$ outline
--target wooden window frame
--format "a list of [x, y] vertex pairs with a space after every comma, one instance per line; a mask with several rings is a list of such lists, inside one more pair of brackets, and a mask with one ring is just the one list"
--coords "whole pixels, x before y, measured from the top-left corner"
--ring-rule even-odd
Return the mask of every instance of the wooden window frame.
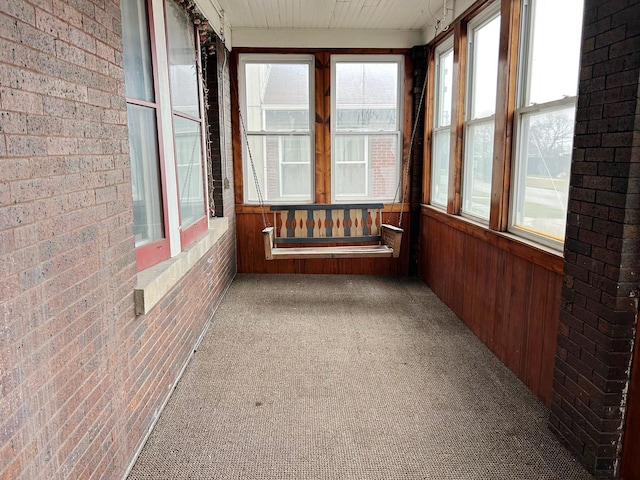
[[[314, 149], [312, 143], [316, 137], [314, 120], [316, 116], [316, 107], [314, 102], [315, 82], [315, 59], [313, 55], [307, 54], [278, 52], [261, 54], [249, 53], [241, 53], [237, 55], [237, 59], [235, 73], [238, 80], [237, 103], [234, 108], [234, 119], [237, 118], [238, 122], [233, 123], [238, 126], [239, 140], [234, 142], [234, 153], [236, 146], [240, 147], [242, 183], [242, 197], [247, 205], [259, 205], [259, 200], [248, 201], [246, 188], [254, 181], [247, 156], [245, 130], [247, 135], [260, 135], [266, 138], [270, 136], [277, 137], [288, 134], [308, 137], [310, 144], [310, 176], [309, 181], [310, 191], [309, 200], [304, 200], [297, 198], [287, 199], [281, 194], [278, 199], [269, 201], [275, 204], [285, 204], [289, 203], [296, 204], [313, 203], [314, 199], [313, 187], [315, 182], [315, 162]], [[258, 63], [257, 59], [264, 63], [285, 64], [289, 63], [296, 64], [307, 64], [309, 68], [309, 130], [302, 133], [296, 130], [268, 131], [264, 128], [260, 131], [250, 130], [246, 119], [246, 107], [245, 103], [246, 79], [244, 73], [244, 65], [251, 63]], [[278, 158], [278, 175], [281, 171], [281, 158]], [[241, 109], [243, 121], [240, 121], [237, 107]], [[266, 186], [260, 185], [261, 191]], [[266, 193], [262, 191], [263, 199]]]
[[[315, 155], [314, 168], [314, 180], [315, 194], [313, 203], [327, 204], [331, 202], [332, 195], [331, 182], [331, 131], [330, 127], [331, 101], [331, 56], [348, 54], [359, 55], [402, 55], [404, 76], [398, 80], [403, 83], [403, 113], [401, 123], [402, 159], [407, 158], [413, 119], [412, 103], [414, 99], [409, 95], [412, 91], [413, 83], [412, 73], [413, 67], [408, 49], [320, 49], [297, 48], [291, 49], [267, 48], [236, 48], [231, 52], [230, 65], [232, 84], [236, 83], [240, 66], [239, 55], [248, 53], [269, 55], [282, 54], [311, 54], [314, 58], [314, 96], [313, 100], [315, 109], [314, 138]], [[244, 173], [242, 154], [244, 140], [241, 134], [239, 111], [239, 93], [234, 84], [232, 88], [231, 108], [234, 168], [234, 188], [236, 211], [242, 213], [258, 213], [262, 210], [258, 205], [246, 202], [244, 194], [245, 171]], [[409, 186], [404, 182], [403, 188]]]

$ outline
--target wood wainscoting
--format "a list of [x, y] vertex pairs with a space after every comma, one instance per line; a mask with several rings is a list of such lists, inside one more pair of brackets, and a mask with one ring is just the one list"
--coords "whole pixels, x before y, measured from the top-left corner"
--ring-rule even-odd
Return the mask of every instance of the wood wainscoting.
[[[264, 225], [260, 207], [237, 205], [236, 210], [237, 240], [237, 261], [239, 273], [288, 273], [311, 274], [356, 274], [408, 276], [409, 248], [408, 242], [410, 227], [410, 216], [406, 210], [403, 216], [403, 227], [406, 233], [403, 237], [400, 258], [315, 259], [282, 259], [266, 261], [265, 257], [264, 244], [262, 232]], [[383, 212], [383, 220], [397, 226], [399, 206], [395, 206], [394, 213], [388, 213], [392, 206], [386, 206]], [[268, 220], [273, 224], [273, 218], [267, 207]]]
[[455, 313], [545, 404], [550, 405], [561, 300], [563, 258], [558, 255], [526, 244], [518, 240], [423, 205], [421, 219], [420, 246], [420, 275], [427, 284]]

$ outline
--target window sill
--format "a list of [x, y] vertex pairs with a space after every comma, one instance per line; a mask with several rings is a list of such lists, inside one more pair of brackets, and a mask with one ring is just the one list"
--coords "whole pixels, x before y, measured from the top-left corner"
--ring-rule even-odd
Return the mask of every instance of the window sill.
[[212, 219], [208, 230], [203, 236], [178, 255], [137, 273], [136, 286], [134, 290], [134, 300], [136, 316], [146, 314], [159, 302], [162, 297], [178, 283], [181, 279], [216, 243], [229, 228], [228, 217]]

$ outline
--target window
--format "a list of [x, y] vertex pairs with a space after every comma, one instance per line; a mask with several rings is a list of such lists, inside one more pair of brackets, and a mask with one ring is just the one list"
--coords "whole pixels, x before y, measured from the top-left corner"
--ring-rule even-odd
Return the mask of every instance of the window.
[[[265, 202], [304, 203], [313, 201], [313, 143], [314, 139], [313, 130], [315, 115], [312, 102], [314, 57], [310, 55], [263, 55], [241, 54], [240, 59], [240, 98], [243, 123], [246, 133], [246, 142], [243, 146], [244, 197], [247, 203], [260, 202], [255, 183], [256, 179], [260, 187], [260, 192]], [[243, 139], [245, 132], [240, 132]]]
[[512, 231], [554, 247], [561, 247], [564, 240], [566, 221], [571, 158], [580, 52], [583, 0], [570, 0], [559, 2], [548, 0], [528, 0], [524, 5], [518, 78], [519, 90], [517, 107], [515, 114], [516, 129], [515, 163], [511, 203], [512, 211], [510, 226]]
[[488, 221], [490, 208], [493, 155], [494, 127], [494, 118], [496, 103], [498, 63], [500, 32], [500, 14], [493, 9], [492, 11], [469, 24], [468, 34], [467, 85], [464, 131], [465, 131], [462, 188], [462, 212], [483, 221]]
[[396, 195], [401, 161], [401, 126], [402, 113], [400, 100], [402, 96], [401, 86], [403, 58], [399, 56], [371, 55], [364, 56], [334, 55], [331, 59], [331, 79], [332, 83], [331, 114], [332, 188], [332, 200], [341, 203], [353, 201], [393, 201]]
[[434, 110], [432, 144], [431, 187], [431, 203], [438, 206], [446, 207], [448, 198], [450, 140], [452, 101], [452, 86], [453, 78], [452, 74], [453, 64], [453, 38], [437, 47], [435, 53], [435, 81]]
[[125, 76], [131, 165], [135, 243], [138, 271], [178, 253], [208, 227], [203, 167], [203, 150], [201, 92], [197, 73], [198, 51], [193, 24], [182, 8], [170, 0], [165, 3], [160, 0], [133, 0], [121, 3]]

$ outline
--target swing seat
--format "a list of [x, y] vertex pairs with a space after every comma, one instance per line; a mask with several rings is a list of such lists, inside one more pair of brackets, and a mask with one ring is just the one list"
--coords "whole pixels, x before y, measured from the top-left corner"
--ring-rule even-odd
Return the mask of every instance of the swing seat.
[[312, 205], [296, 205], [272, 206], [275, 227], [267, 227], [262, 231], [264, 242], [266, 260], [281, 259], [345, 258], [366, 258], [389, 257], [397, 258], [399, 254], [403, 229], [381, 222], [383, 204], [350, 204], [346, 205], [332, 204], [316, 204]]

